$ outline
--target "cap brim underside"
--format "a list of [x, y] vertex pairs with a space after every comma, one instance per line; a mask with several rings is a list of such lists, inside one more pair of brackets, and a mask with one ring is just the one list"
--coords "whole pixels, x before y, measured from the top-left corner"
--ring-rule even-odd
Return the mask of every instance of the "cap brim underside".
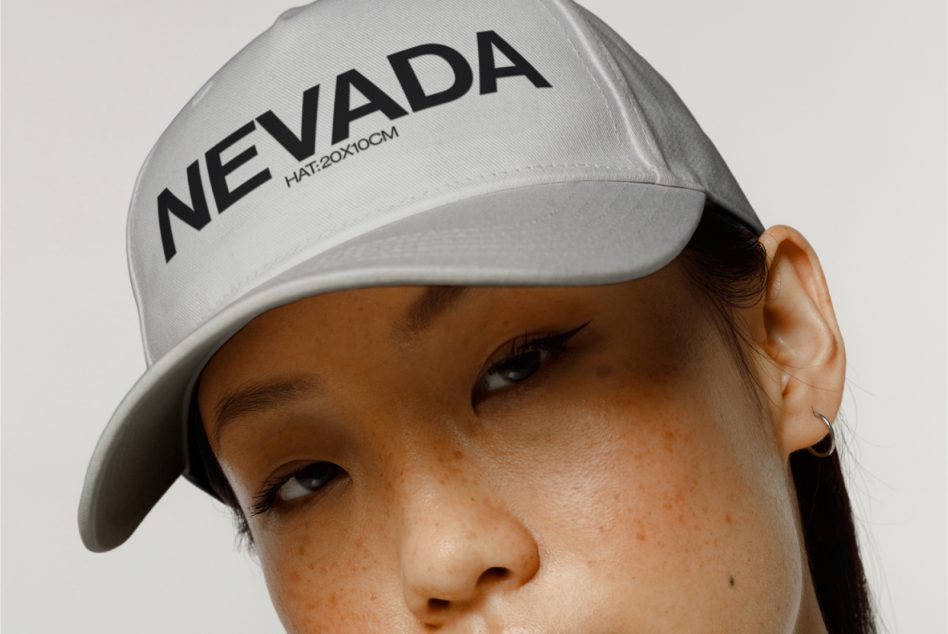
[[701, 217], [706, 194], [695, 190], [650, 184], [598, 180], [543, 183], [496, 191], [430, 209], [386, 225], [320, 253], [248, 290], [148, 368], [117, 407], [96, 446], [87, 471], [79, 507], [79, 531], [87, 549], [101, 553], [123, 544], [185, 468], [184, 408], [192, 383], [210, 356], [247, 322], [267, 310], [314, 294], [364, 287], [399, 285], [441, 285], [567, 286], [616, 283], [648, 275], [671, 261], [685, 247]]

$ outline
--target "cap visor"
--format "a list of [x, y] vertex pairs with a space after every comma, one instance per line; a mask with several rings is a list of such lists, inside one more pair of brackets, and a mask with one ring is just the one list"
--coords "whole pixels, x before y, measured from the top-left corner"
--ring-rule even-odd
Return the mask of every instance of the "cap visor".
[[701, 217], [706, 195], [701, 191], [650, 184], [598, 180], [543, 183], [495, 191], [429, 209], [378, 228], [329, 249], [266, 280], [234, 300], [148, 368], [122, 400], [99, 439], [86, 473], [78, 514], [80, 534], [87, 549], [99, 552], [110, 550], [125, 542], [151, 509], [185, 469], [185, 417], [192, 384], [210, 356], [247, 322], [269, 309], [315, 294], [363, 287], [405, 285], [571, 286], [616, 283], [648, 275], [671, 261], [687, 244]]

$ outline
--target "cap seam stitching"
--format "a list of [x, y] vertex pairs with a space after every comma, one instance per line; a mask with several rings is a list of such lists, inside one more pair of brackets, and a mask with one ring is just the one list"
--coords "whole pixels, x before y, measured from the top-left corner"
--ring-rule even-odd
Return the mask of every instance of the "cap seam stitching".
[[[655, 141], [656, 136], [652, 127], [642, 113], [634, 92], [628, 85], [620, 70], [617, 74], [624, 86], [629, 97], [630, 105], [629, 109], [643, 129], [646, 143], [653, 154], [653, 159], [660, 157], [662, 162], [667, 166], [667, 161]], [[633, 61], [623, 46], [623, 42], [618, 40], [615, 34], [603, 29], [597, 29], [595, 25], [590, 24], [597, 35], [601, 35], [607, 38], [618, 50], [621, 55], [634, 67]], [[615, 62], [611, 52], [607, 50], [608, 54], [606, 56], [615, 71]], [[591, 23], [591, 18], [584, 16], [587, 21]]]
[[[738, 217], [743, 219], [741, 211], [747, 209], [748, 205], [743, 204], [738, 200], [726, 195], [722, 195], [712, 188], [707, 188], [701, 187], [702, 191], [715, 202], [719, 201], [727, 207]], [[628, 62], [634, 66], [634, 61], [629, 53], [618, 39], [616, 35], [605, 29], [603, 33], [616, 47], [620, 53]], [[648, 129], [651, 136], [654, 136], [650, 125]], [[752, 205], [750, 210], [752, 211]]]
[[[550, 9], [545, 0], [539, 0], [538, 4], [540, 4], [562, 31], [573, 52], [574, 55], [598, 89], [600, 97], [609, 116], [615, 137], [619, 139], [619, 131], [614, 112], [604, 91], [601, 83], [587, 62], [580, 53], [572, 39], [570, 31], [555, 13]], [[630, 158], [626, 160], [629, 165], [634, 165]]]
[[143, 335], [143, 350], [147, 367], [151, 365], [153, 361], [150, 355], [144, 335], [146, 331], [145, 317], [139, 282], [134, 266], [134, 261], [132, 257], [132, 237], [137, 231], [138, 215], [134, 213], [137, 199], [140, 195], [140, 189], [144, 174], [151, 162], [155, 149], [155, 145], [149, 151], [136, 177], [132, 190], [132, 197], [129, 205], [130, 209], [126, 222], [125, 232], [126, 250], [126, 263], [138, 315], [139, 330]]

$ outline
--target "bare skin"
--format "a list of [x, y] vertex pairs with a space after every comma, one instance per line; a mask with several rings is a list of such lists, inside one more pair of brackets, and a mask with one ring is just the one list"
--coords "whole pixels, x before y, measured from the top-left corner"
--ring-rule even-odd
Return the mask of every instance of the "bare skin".
[[[703, 299], [689, 288], [677, 261], [645, 278], [617, 284], [569, 287], [475, 287], [415, 338], [392, 340], [393, 326], [426, 288], [414, 286], [370, 288], [314, 296], [267, 312], [249, 323], [216, 353], [201, 376], [199, 402], [205, 428], [249, 523], [274, 607], [289, 632], [792, 632], [825, 632], [806, 562], [788, 455], [820, 441], [827, 431], [813, 409], [834, 420], [841, 402], [846, 356], [819, 261], [808, 242], [795, 229], [777, 224], [762, 236], [772, 272], [766, 297], [739, 315], [761, 354], [750, 354], [761, 391], [762, 412], [753, 402], [724, 340], [712, 324]], [[218, 431], [217, 409], [223, 397], [249, 384], [318, 376], [319, 389], [284, 392], [278, 407], [237, 410]], [[518, 361], [495, 366], [511, 353], [509, 343], [525, 333], [549, 335], [583, 326], [556, 352], [521, 353]], [[276, 496], [276, 509], [251, 514], [261, 484], [273, 475], [289, 477]], [[309, 466], [322, 461], [336, 466], [334, 471]]]

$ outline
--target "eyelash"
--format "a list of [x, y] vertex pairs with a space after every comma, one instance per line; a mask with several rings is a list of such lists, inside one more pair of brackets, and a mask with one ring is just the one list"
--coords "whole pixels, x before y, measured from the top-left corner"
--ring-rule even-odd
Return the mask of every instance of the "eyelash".
[[[567, 341], [591, 322], [588, 321], [570, 330], [552, 335], [532, 335], [526, 332], [522, 335], [511, 341], [507, 352], [501, 360], [489, 366], [478, 383], [478, 387], [482, 385], [485, 377], [524, 354], [538, 349], [550, 351], [553, 356], [537, 370], [521, 381], [527, 381], [552, 362], [564, 347]], [[262, 514], [278, 508], [280, 503], [277, 496], [283, 485], [300, 473], [302, 469], [289, 474], [272, 476], [264, 482], [259, 493], [255, 495], [251, 508], [251, 516]], [[315, 491], [320, 491], [335, 479], [334, 478]], [[303, 469], [310, 467], [314, 462], [304, 466]], [[300, 499], [310, 499], [310, 495]], [[336, 467], [331, 471], [342, 470]], [[494, 391], [505, 391], [506, 388]]]
[[[562, 350], [569, 339], [590, 323], [588, 321], [568, 331], [552, 335], [532, 335], [526, 332], [511, 342], [505, 355], [499, 362], [490, 365], [483, 374], [477, 385], [476, 390], [486, 383], [485, 379], [493, 372], [504, 367], [514, 360], [527, 353], [538, 349], [549, 351], [552, 355], [550, 359], [533, 373], [518, 383], [519, 384], [530, 379], [553, 361]], [[472, 406], [475, 401], [472, 397]], [[505, 391], [504, 389], [494, 391]]]

